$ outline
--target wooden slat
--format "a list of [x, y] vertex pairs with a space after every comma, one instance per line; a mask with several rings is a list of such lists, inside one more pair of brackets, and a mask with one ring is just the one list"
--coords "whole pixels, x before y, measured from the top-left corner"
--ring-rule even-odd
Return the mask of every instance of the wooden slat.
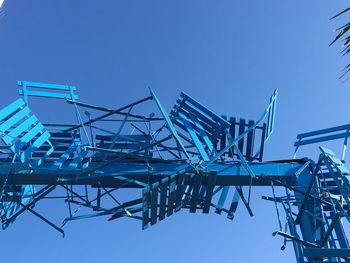
[[[233, 140], [234, 140], [236, 136], [235, 132], [236, 134], [236, 119], [231, 117], [230, 119], [230, 123], [231, 125], [229, 129], [229, 133]], [[234, 153], [234, 147], [230, 147], [232, 148], [229, 151], [229, 156], [232, 157], [233, 157]]]
[[263, 159], [264, 148], [266, 133], [266, 125], [264, 122], [261, 136], [261, 140], [260, 147], [259, 156], [258, 156], [260, 163]]
[[151, 225], [152, 225], [156, 224], [157, 220], [158, 201], [158, 189], [159, 183], [155, 183], [152, 185], [151, 194], [151, 221], [150, 219]]
[[35, 82], [27, 81], [19, 81], [17, 82], [18, 86], [32, 87], [37, 88], [42, 88], [49, 89], [60, 90], [71, 91], [69, 90], [75, 91], [76, 89], [76, 87], [72, 86], [56, 84], [44, 83]]
[[172, 121], [169, 117], [169, 114], [165, 110], [161, 104], [159, 100], [152, 90], [150, 90], [151, 95], [156, 103], [158, 108], [162, 115], [167, 125], [167, 127], [174, 138], [177, 142], [179, 147], [180, 147], [187, 158], [191, 158], [190, 157], [177, 132]]
[[234, 218], [234, 214], [236, 211], [238, 205], [239, 199], [239, 194], [237, 190], [236, 191], [235, 189], [233, 198], [231, 202], [231, 203], [227, 216], [227, 218], [232, 220]]
[[[245, 129], [245, 121], [244, 119], [240, 119], [239, 124], [239, 136], [244, 133]], [[243, 149], [244, 151], [244, 137], [242, 138], [238, 141], [238, 148], [241, 153], [244, 154]]]
[[218, 203], [216, 207], [216, 211], [215, 212], [219, 214], [221, 214], [222, 210], [223, 207], [227, 197], [228, 193], [230, 187], [228, 186], [224, 186], [222, 189]]
[[184, 173], [180, 173], [177, 180], [176, 195], [175, 208], [175, 212], [177, 212], [181, 209], [182, 205], [182, 200], [184, 189]]
[[201, 173], [196, 173], [194, 174], [193, 183], [193, 188], [191, 196], [190, 207], [190, 212], [192, 213], [196, 212], [196, 209], [198, 201], [199, 191], [201, 183], [201, 179], [202, 175]]
[[66, 99], [70, 99], [77, 100], [78, 98], [78, 96], [74, 94], [73, 93], [73, 97], [70, 93], [63, 93], [51, 92], [32, 90], [26, 90], [26, 92], [23, 92], [23, 90], [19, 90], [20, 95], [35, 96], [40, 97], [53, 98]]
[[78, 166], [82, 161], [86, 155], [87, 155], [88, 151], [82, 151], [80, 152], [79, 152], [75, 158], [69, 163], [68, 168], [68, 169], [73, 170], [77, 168]]
[[47, 159], [54, 150], [54, 149], [52, 146], [38, 161], [37, 159], [35, 165], [37, 166], [41, 165], [44, 161], [45, 160]]
[[68, 160], [72, 154], [77, 148], [77, 147], [73, 142], [72, 144], [62, 156], [57, 160], [55, 162], [53, 166], [57, 168], [61, 168], [63, 164], [66, 160]]
[[179, 114], [179, 118], [180, 116], [181, 120], [185, 126], [191, 138], [199, 153], [204, 161], [209, 161], [209, 158], [203, 146], [196, 133], [188, 119], [184, 114], [180, 113]]
[[208, 176], [207, 178], [206, 195], [204, 200], [203, 213], [209, 213], [211, 200], [212, 200], [213, 192], [216, 180], [216, 177], [217, 173], [215, 172], [211, 172]]
[[169, 216], [173, 214], [174, 205], [176, 194], [175, 188], [176, 186], [176, 178], [175, 176], [170, 178], [169, 192], [168, 205], [167, 216]]
[[44, 129], [43, 125], [41, 123], [37, 123], [37, 124], [20, 138], [15, 144], [11, 146], [11, 150], [16, 153], [19, 153], [21, 149], [26, 147], [26, 146], [37, 134], [41, 133]]
[[203, 112], [214, 120], [214, 121], [219, 122], [222, 126], [226, 128], [229, 127], [229, 123], [223, 119], [218, 115], [208, 109], [202, 105], [194, 99], [185, 93], [183, 92], [179, 95], [182, 97], [188, 102], [190, 103], [198, 109]]
[[150, 194], [150, 188], [151, 187], [147, 186], [142, 189], [142, 197], [143, 195], [142, 204], [142, 229], [144, 230], [148, 228], [149, 224], [149, 212]]
[[25, 103], [22, 98], [18, 99], [9, 105], [4, 108], [0, 110], [0, 121], [1, 121], [5, 119], [12, 114], [17, 111], [26, 104]]
[[216, 151], [212, 142], [209, 138], [207, 134], [202, 125], [198, 122], [194, 116], [192, 116], [192, 121], [194, 122], [195, 126], [201, 137], [201, 140], [205, 143], [211, 154], [215, 154], [216, 152]]
[[[253, 129], [247, 134], [246, 151], [245, 156], [247, 160], [248, 161], [252, 161], [252, 160], [254, 145], [255, 129]], [[253, 126], [254, 125], [254, 121], [250, 120], [249, 122], [248, 120], [248, 128]]]
[[160, 187], [160, 200], [159, 215], [159, 219], [160, 221], [164, 219], [165, 217], [166, 210], [167, 192], [168, 185], [169, 181], [168, 178], [164, 178], [161, 182]]
[[[217, 150], [219, 151], [223, 150], [226, 146], [226, 134], [224, 133], [223, 132], [220, 138], [220, 145], [219, 149], [217, 146]], [[227, 118], [226, 116], [222, 116], [222, 118], [226, 120]], [[232, 125], [231, 123], [230, 129], [231, 129]]]
[[0, 125], [0, 132], [2, 132], [2, 133], [6, 131], [19, 122], [25, 117], [29, 115], [30, 111], [31, 110], [27, 107], [24, 107], [24, 108], [17, 112]]
[[28, 119], [24, 121], [11, 131], [6, 135], [3, 138], [3, 139], [7, 144], [11, 144], [15, 141], [17, 137], [34, 125], [36, 124], [38, 120], [36, 117], [36, 116], [33, 115], [28, 118]]
[[206, 185], [201, 185], [200, 187], [198, 199], [199, 199], [197, 203], [199, 203], [203, 201], [204, 199], [204, 197], [206, 193]]
[[186, 115], [186, 113], [190, 113], [194, 115], [203, 123], [204, 123], [203, 126], [204, 126], [206, 130], [210, 131], [214, 129], [222, 129], [218, 123], [213, 121], [207, 117], [202, 113], [195, 108], [191, 106], [186, 103], [182, 103], [178, 110], [178, 113], [184, 111]]
[[273, 131], [274, 127], [274, 123], [276, 107], [277, 91], [276, 89], [270, 99], [270, 104], [271, 106], [268, 113], [267, 125], [266, 140], [269, 138]]
[[183, 206], [187, 206], [188, 203], [190, 199], [190, 195], [192, 190], [192, 185], [187, 185], [185, 191], [184, 190], [184, 195], [182, 200]]
[[45, 131], [27, 148], [21, 155], [21, 161], [24, 162], [25, 160], [30, 158], [32, 153], [37, 149], [45, 142], [49, 139], [50, 135], [47, 131]]

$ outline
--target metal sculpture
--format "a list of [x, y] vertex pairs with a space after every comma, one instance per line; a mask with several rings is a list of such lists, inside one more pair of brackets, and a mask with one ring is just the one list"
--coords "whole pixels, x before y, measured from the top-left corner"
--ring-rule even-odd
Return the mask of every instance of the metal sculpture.
[[[2, 140], [0, 156], [0, 218], [4, 230], [24, 212], [30, 212], [64, 235], [63, 228], [69, 221], [94, 217], [107, 216], [109, 221], [124, 217], [141, 220], [143, 230], [183, 209], [188, 209], [192, 214], [198, 211], [209, 213], [212, 209], [218, 214], [225, 213], [228, 219], [233, 219], [240, 201], [252, 217], [253, 212], [250, 206], [250, 194], [253, 186], [271, 186], [273, 195], [262, 198], [274, 202], [280, 228], [272, 234], [282, 236], [284, 243], [281, 249], [290, 241], [293, 245], [297, 262], [350, 262], [349, 244], [343, 226], [343, 220], [350, 221], [350, 173], [344, 165], [345, 152], [350, 126], [348, 125], [298, 135], [295, 154], [300, 146], [341, 138], [345, 140], [343, 155], [340, 161], [329, 149], [322, 147], [317, 163], [308, 158], [263, 162], [264, 147], [273, 132], [277, 97], [277, 89], [273, 94], [267, 107], [257, 121], [219, 116], [188, 95], [182, 92], [169, 114], [151, 89], [149, 96], [117, 109], [112, 109], [80, 102], [74, 86], [19, 81], [19, 93], [22, 97], [0, 111], [0, 136]], [[72, 106], [77, 122], [73, 124], [41, 123], [30, 108], [32, 97], [61, 100]], [[39, 213], [35, 206], [39, 201], [63, 199], [68, 209], [68, 215], [59, 226]], [[137, 109], [146, 102], [153, 104], [160, 114], [140, 114]], [[285, 196], [276, 196], [275, 187], [284, 187]], [[128, 189], [127, 193], [116, 198], [115, 192], [122, 189]], [[281, 219], [280, 207], [284, 210], [285, 220]], [[86, 109], [85, 114], [81, 116], [81, 109]]]

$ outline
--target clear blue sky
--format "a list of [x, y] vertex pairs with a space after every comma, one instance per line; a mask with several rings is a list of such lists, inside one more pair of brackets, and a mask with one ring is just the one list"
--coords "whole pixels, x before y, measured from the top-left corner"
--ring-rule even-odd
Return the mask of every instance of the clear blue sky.
[[[0, 108], [17, 98], [16, 80], [28, 80], [76, 85], [81, 100], [111, 107], [116, 107], [148, 95], [148, 85], [154, 89], [165, 106], [170, 109], [180, 92], [185, 91], [218, 113], [238, 117], [257, 118], [265, 107], [268, 98], [275, 88], [279, 88], [279, 96], [276, 129], [266, 150], [266, 159], [291, 158], [296, 133], [350, 122], [348, 107], [350, 91], [349, 83], [342, 84], [338, 79], [341, 69], [348, 61], [339, 56], [340, 43], [331, 48], [327, 47], [335, 35], [333, 31], [343, 20], [329, 21], [330, 17], [347, 6], [347, 1], [306, 0], [284, 1], [279, 0], [195, 1], [182, 0], [174, 1], [144, 1], [28, 0], [5, 0], [4, 6], [5, 16], [0, 19]], [[124, 219], [108, 222], [103, 219], [74, 222], [67, 225], [65, 239], [30, 214], [23, 215], [7, 230], [0, 233], [1, 258], [5, 262], [86, 262], [244, 262], [295, 262], [291, 243], [284, 252], [279, 250], [283, 239], [270, 236], [278, 227], [273, 204], [261, 200], [261, 194], [271, 194], [271, 188], [255, 189], [252, 207], [255, 215], [252, 219], [240, 205], [234, 221], [227, 220], [224, 216], [193, 214], [183, 211], [143, 232], [139, 222]], [[60, 108], [47, 110], [39, 105], [36, 109], [44, 120], [55, 118], [65, 120], [65, 110]], [[50, 217], [61, 216], [65, 213], [53, 203], [45, 207]]]

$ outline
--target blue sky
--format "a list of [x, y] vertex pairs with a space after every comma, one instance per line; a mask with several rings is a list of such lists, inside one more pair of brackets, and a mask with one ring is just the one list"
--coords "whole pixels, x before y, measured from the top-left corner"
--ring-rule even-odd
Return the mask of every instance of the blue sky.
[[[345, 83], [338, 79], [342, 68], [348, 61], [339, 55], [340, 43], [327, 47], [336, 34], [332, 30], [342, 24], [343, 19], [329, 22], [329, 18], [349, 5], [347, 1], [313, 0], [282, 1], [278, 0], [220, 1], [96, 1], [8, 0], [2, 5], [6, 15], [0, 19], [0, 108], [17, 98], [17, 79], [75, 85], [81, 100], [114, 108], [148, 95], [148, 87], [152, 87], [167, 109], [171, 108], [180, 92], [185, 91], [219, 114], [258, 119], [274, 89], [279, 88], [276, 129], [266, 149], [266, 160], [292, 158], [295, 136], [301, 132], [348, 123], [349, 82]], [[261, 200], [261, 194], [271, 194], [271, 189], [261, 188], [253, 190], [253, 218], [240, 206], [233, 222], [222, 216], [193, 214], [183, 211], [143, 232], [139, 223], [123, 219], [109, 222], [103, 219], [75, 222], [67, 225], [66, 238], [62, 239], [58, 234], [29, 214], [23, 215], [7, 230], [0, 233], [1, 259], [31, 262], [165, 262], [295, 262], [291, 244], [284, 252], [279, 250], [282, 240], [270, 234], [278, 228], [273, 204]], [[35, 109], [43, 120], [67, 120], [68, 111], [63, 108], [49, 108], [39, 105]], [[63, 216], [63, 212], [53, 203], [44, 207], [50, 216]], [[306, 150], [302, 154], [314, 154], [312, 150]]]

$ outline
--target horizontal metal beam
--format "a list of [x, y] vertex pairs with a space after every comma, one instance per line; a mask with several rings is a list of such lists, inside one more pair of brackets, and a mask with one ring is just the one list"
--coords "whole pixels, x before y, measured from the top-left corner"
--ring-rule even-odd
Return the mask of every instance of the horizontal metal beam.
[[304, 256], [309, 257], [350, 257], [350, 249], [339, 249], [321, 248], [305, 248], [304, 251]]
[[[148, 163], [152, 168], [151, 172], [147, 163], [118, 162], [112, 163], [103, 167], [100, 163], [91, 163], [89, 168], [92, 172], [84, 175], [84, 170], [67, 170], [63, 169], [57, 170], [53, 170], [49, 169], [50, 163], [46, 169], [44, 164], [42, 168], [38, 169], [34, 172], [24, 170], [23, 165], [17, 164], [3, 163], [0, 168], [0, 179], [4, 179], [7, 175], [9, 183], [20, 185], [30, 184], [35, 185], [45, 185], [59, 182], [63, 184], [67, 183], [77, 185], [86, 185], [97, 186], [99, 182], [108, 187], [139, 188], [143, 186], [131, 180], [136, 180], [143, 183], [156, 182], [170, 176], [175, 173], [180, 172], [186, 169], [184, 184], [187, 185], [191, 184], [191, 175], [194, 170], [189, 164], [183, 161], [183, 162]], [[225, 164], [215, 164], [210, 166], [203, 172], [207, 173], [214, 172], [217, 174], [215, 185], [246, 185], [269, 186], [272, 177], [277, 180], [276, 185], [287, 184], [291, 186], [295, 185], [296, 177], [295, 173], [298, 172], [304, 163], [292, 162], [284, 162], [254, 163], [249, 164], [256, 178], [252, 179], [250, 174], [241, 163]], [[125, 184], [125, 180], [117, 179], [121, 175], [125, 178], [130, 179], [130, 183]], [[12, 167], [12, 173], [8, 176], [8, 168], [4, 165]], [[312, 174], [309, 169], [306, 169], [302, 173]], [[202, 184], [207, 185], [207, 178], [204, 178]], [[95, 167], [102, 167], [96, 170]]]

